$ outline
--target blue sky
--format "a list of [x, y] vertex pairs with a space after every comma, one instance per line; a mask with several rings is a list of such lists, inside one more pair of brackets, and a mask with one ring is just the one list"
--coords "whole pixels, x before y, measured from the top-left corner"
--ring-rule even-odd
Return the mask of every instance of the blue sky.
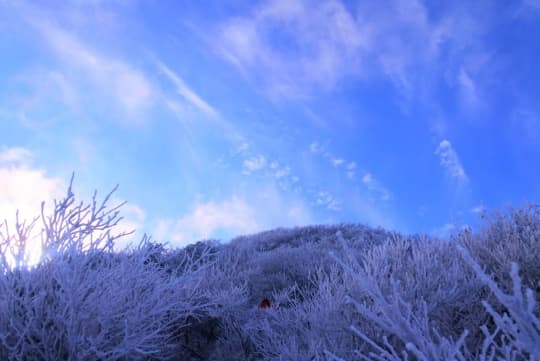
[[122, 228], [137, 228], [137, 239], [145, 232], [178, 247], [207, 237], [227, 240], [233, 236], [283, 226], [349, 222], [380, 226], [408, 233], [419, 232], [440, 235], [466, 224], [476, 226], [480, 210], [540, 202], [540, 71], [536, 60], [540, 57], [540, 4], [539, 0], [512, 1], [398, 2], [325, 0], [312, 2], [298, 0], [177, 2], [173, 1], [100, 0], [52, 2], [0, 1], [0, 217], [11, 219], [17, 207], [24, 216], [38, 213], [40, 202], [63, 196], [73, 170], [76, 194], [87, 201], [95, 188], [103, 195], [120, 183], [114, 202], [127, 201]]

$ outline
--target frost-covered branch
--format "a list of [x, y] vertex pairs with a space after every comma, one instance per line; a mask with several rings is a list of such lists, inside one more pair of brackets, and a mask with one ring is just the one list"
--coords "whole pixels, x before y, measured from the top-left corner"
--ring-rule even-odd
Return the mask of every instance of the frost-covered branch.
[[[487, 275], [464, 247], [457, 247], [466, 261], [479, 277], [490, 289], [501, 303], [509, 312], [502, 315], [495, 310], [488, 302], [482, 301], [483, 306], [493, 319], [497, 328], [491, 335], [485, 326], [483, 331], [486, 338], [482, 350], [482, 355], [486, 360], [492, 359], [495, 355], [515, 358], [520, 354], [527, 357], [531, 360], [540, 360], [540, 319], [534, 312], [536, 304], [536, 300], [532, 290], [527, 288], [523, 291], [522, 281], [519, 275], [519, 265], [512, 261], [510, 274], [513, 284], [513, 294], [505, 294], [494, 281]], [[495, 339], [499, 332], [503, 334], [502, 344], [496, 344]]]
[[111, 231], [123, 218], [119, 216], [119, 208], [127, 202], [124, 202], [108, 210], [106, 204], [117, 189], [118, 185], [105, 197], [99, 206], [96, 200], [97, 192], [95, 190], [92, 200], [92, 205], [84, 205], [82, 201], [78, 205], [74, 205], [75, 199], [72, 189], [74, 175], [73, 173], [65, 198], [60, 201], [54, 201], [54, 210], [52, 215], [46, 216], [44, 212], [44, 201], [41, 205], [41, 218], [43, 222], [44, 230], [42, 234], [42, 250], [45, 257], [52, 258], [65, 252], [68, 248], [80, 251], [94, 250], [103, 251], [113, 251], [114, 241], [119, 238], [132, 234], [134, 231], [111, 235]]

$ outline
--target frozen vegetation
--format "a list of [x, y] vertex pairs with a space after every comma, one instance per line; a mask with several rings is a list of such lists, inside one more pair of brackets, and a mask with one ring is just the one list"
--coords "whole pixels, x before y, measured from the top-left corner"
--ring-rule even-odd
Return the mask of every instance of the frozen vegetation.
[[[0, 232], [0, 360], [291, 360], [296, 361], [335, 360], [540, 360], [540, 307], [537, 302], [540, 290], [540, 207], [533, 205], [487, 214], [479, 232], [463, 230], [445, 240], [415, 234], [408, 236], [360, 225], [318, 226], [276, 230], [236, 238], [226, 245], [212, 240], [202, 241], [182, 249], [171, 249], [145, 236], [138, 246], [116, 252], [112, 242], [123, 234], [114, 234], [120, 211], [106, 208], [107, 199], [87, 205], [76, 203], [70, 187], [65, 198], [57, 202], [53, 214], [44, 214], [27, 224], [23, 222], [11, 230], [5, 223]], [[29, 252], [28, 234], [40, 224], [43, 253], [39, 265], [30, 265], [25, 255]]]

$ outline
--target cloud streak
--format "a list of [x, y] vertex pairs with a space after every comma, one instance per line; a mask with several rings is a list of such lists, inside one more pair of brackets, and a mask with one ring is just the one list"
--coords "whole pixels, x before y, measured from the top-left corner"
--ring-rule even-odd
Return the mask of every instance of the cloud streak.
[[435, 152], [435, 154], [439, 156], [441, 165], [445, 170], [448, 176], [456, 180], [460, 183], [463, 184], [468, 182], [468, 178], [458, 156], [451, 143], [447, 140], [440, 141], [440, 143]]
[[[267, 2], [255, 9], [251, 15], [231, 19], [220, 26], [215, 44], [218, 53], [235, 66], [245, 75], [254, 75], [264, 86], [272, 97], [306, 97], [315, 87], [330, 89], [349, 71], [356, 72], [360, 69], [356, 50], [363, 47], [367, 44], [366, 35], [340, 1], [325, 1], [309, 4], [303, 1], [290, 1], [276, 0]], [[280, 47], [272, 39], [276, 36], [283, 40], [286, 48]]]
[[[233, 17], [220, 24], [213, 43], [217, 53], [233, 65], [245, 76], [255, 81], [257, 86], [262, 85], [272, 98], [287, 99], [307, 98], [314, 93], [333, 90], [340, 81], [353, 77], [364, 80], [374, 75], [383, 74], [389, 78], [400, 92], [410, 97], [421, 69], [439, 66], [438, 60], [441, 44], [450, 45], [457, 50], [464, 46], [461, 36], [464, 27], [470, 34], [471, 26], [462, 14], [447, 14], [436, 22], [429, 20], [427, 8], [419, 1], [389, 3], [385, 6], [375, 6], [375, 2], [367, 1], [359, 3], [353, 15], [340, 0], [325, 0], [314, 3], [301, 0], [288, 1], [282, 0], [269, 0], [254, 8], [249, 15]], [[458, 75], [458, 81], [463, 81], [463, 75]]]
[[66, 81], [79, 82], [80, 78], [90, 80], [100, 93], [111, 95], [119, 105], [128, 111], [134, 112], [143, 109], [152, 103], [155, 90], [144, 74], [121, 60], [110, 58], [95, 51], [61, 28], [45, 21], [33, 18], [29, 21], [39, 33], [61, 61], [69, 68], [74, 69], [78, 71], [72, 74], [78, 79], [65, 79]]
[[390, 200], [392, 197], [392, 195], [389, 190], [385, 187], [370, 173], [366, 173], [362, 178], [362, 180], [363, 184], [367, 187], [370, 192], [377, 194], [380, 198], [381, 200], [386, 201]]
[[242, 173], [246, 175], [259, 171], [265, 168], [267, 163], [267, 158], [262, 155], [258, 155], [247, 158], [243, 162], [243, 164]]
[[188, 102], [199, 110], [208, 115], [212, 117], [218, 117], [219, 113], [190, 88], [188, 87], [183, 79], [169, 68], [160, 62], [157, 62], [157, 66], [164, 75], [166, 75], [169, 80], [174, 83], [177, 89], [178, 94], [182, 96]]
[[28, 165], [32, 160], [32, 153], [28, 149], [20, 147], [14, 147], [8, 148], [0, 152], [0, 164], [7, 164]]
[[326, 191], [320, 191], [316, 193], [314, 202], [317, 206], [321, 206], [331, 211], [338, 211], [342, 208], [340, 203], [330, 192]]
[[476, 106], [480, 103], [480, 99], [478, 93], [477, 86], [475, 82], [471, 77], [469, 73], [462, 68], [459, 73], [459, 77], [458, 77], [460, 88], [462, 98], [464, 103], [468, 106], [472, 107]]

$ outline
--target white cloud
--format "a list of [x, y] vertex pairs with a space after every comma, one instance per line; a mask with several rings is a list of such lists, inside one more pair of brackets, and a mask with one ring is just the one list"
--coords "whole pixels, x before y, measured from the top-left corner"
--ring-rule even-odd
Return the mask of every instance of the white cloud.
[[[220, 55], [233, 65], [259, 88], [264, 89], [272, 98], [303, 99], [319, 92], [331, 91], [337, 87], [342, 80], [354, 78], [362, 81], [382, 74], [392, 81], [401, 96], [407, 100], [414, 97], [429, 98], [432, 85], [438, 84], [439, 78], [429, 74], [458, 74], [460, 64], [472, 54], [484, 51], [485, 45], [483, 35], [492, 24], [489, 16], [472, 7], [454, 6], [445, 7], [441, 16], [432, 17], [424, 1], [417, 0], [390, 2], [366, 1], [354, 2], [353, 10], [340, 0], [322, 0], [314, 3], [306, 0], [269, 0], [258, 3], [246, 14], [227, 19], [209, 36], [209, 40]], [[476, 79], [469, 73], [460, 77], [464, 87], [471, 85], [466, 79]], [[535, 5], [537, 0], [526, 0]], [[451, 84], [457, 79], [447, 79]]]
[[275, 173], [275, 177], [278, 179], [280, 179], [290, 174], [290, 169], [289, 167], [285, 167], [285, 168], [278, 169]]
[[278, 227], [289, 227], [313, 224], [313, 219], [310, 208], [305, 204], [303, 200], [292, 195], [286, 195], [273, 183], [259, 184], [244, 195], [234, 195], [229, 198], [218, 201], [213, 200], [201, 202], [197, 201], [188, 212], [178, 219], [168, 218], [158, 221], [153, 233], [153, 238], [159, 241], [171, 241], [171, 246], [180, 247], [203, 239], [216, 238], [225, 241], [235, 236], [257, 232]]
[[362, 181], [369, 191], [378, 194], [381, 200], [386, 201], [390, 200], [392, 197], [392, 193], [377, 180], [375, 178], [371, 173], [367, 173], [362, 177]]
[[479, 205], [470, 209], [470, 212], [476, 214], [480, 214], [486, 210], [484, 209], [486, 209], [484, 205]]
[[256, 211], [255, 216], [260, 226], [260, 230], [265, 229], [270, 229], [278, 227], [287, 227], [307, 225], [314, 223], [310, 208], [301, 198], [297, 198], [289, 193], [282, 192], [276, 184], [261, 185], [257, 190], [257, 194], [253, 194], [251, 202]]
[[319, 191], [315, 196], [315, 204], [319, 206], [322, 206], [332, 211], [338, 211], [341, 209], [340, 202], [337, 200], [335, 198], [330, 192], [326, 191]]
[[368, 173], [363, 176], [362, 180], [364, 184], [370, 184], [373, 180], [372, 174]]
[[314, 142], [310, 144], [309, 147], [310, 152], [316, 154], [321, 152], [323, 150], [318, 142]]
[[333, 158], [332, 157], [331, 162], [333, 166], [337, 167], [344, 163], [345, 161], [343, 159]]
[[462, 165], [456, 152], [453, 148], [451, 144], [448, 140], [442, 140], [434, 153], [440, 157], [440, 163], [450, 177], [462, 183], [468, 182], [468, 178]]
[[[452, 29], [428, 21], [427, 10], [419, 1], [394, 3], [384, 6], [374, 6], [374, 2], [363, 2], [356, 6], [356, 14], [351, 14], [340, 0], [325, 0], [314, 3], [301, 0], [270, 0], [255, 8], [249, 16], [234, 18], [221, 25], [215, 44], [219, 53], [244, 73], [254, 76], [273, 95], [288, 97], [302, 97], [317, 89], [330, 90], [342, 79], [350, 75], [362, 77], [375, 67], [391, 78], [400, 89], [410, 88], [410, 67], [415, 64], [428, 62], [437, 52], [439, 43], [450, 34]], [[277, 37], [282, 40], [279, 45], [273, 40]]]
[[[22, 147], [15, 147], [11, 148], [4, 148], [0, 153], [0, 197], [0, 222], [7, 221], [10, 233], [14, 232], [16, 211], [19, 210], [19, 221], [29, 220], [41, 215], [41, 201], [45, 202], [45, 215], [52, 214], [54, 207], [54, 200], [60, 200], [65, 198], [68, 184], [58, 178], [47, 176], [45, 170], [36, 168], [32, 164], [34, 156], [30, 150]], [[114, 227], [112, 234], [116, 234], [140, 229], [146, 216], [144, 211], [139, 205], [127, 203], [120, 208], [120, 216], [124, 218]], [[42, 227], [41, 217], [37, 222], [29, 238], [30, 245], [32, 249], [30, 255], [32, 263], [38, 260], [41, 253], [40, 248], [40, 231]], [[130, 241], [138, 241], [142, 235], [136, 232], [132, 235], [117, 240], [116, 249], [123, 248]], [[107, 204], [110, 209], [123, 201], [114, 195]], [[94, 236], [99, 236], [101, 232], [95, 231]], [[86, 200], [84, 204], [91, 204]], [[1, 229], [5, 232], [4, 225]]]
[[28, 165], [32, 160], [32, 153], [28, 149], [20, 147], [14, 147], [10, 148], [4, 148], [0, 153], [0, 164], [11, 164]]
[[[345, 73], [356, 72], [361, 68], [348, 66], [357, 63], [356, 50], [366, 45], [366, 32], [362, 32], [353, 17], [339, 1], [332, 0], [319, 2], [313, 4], [302, 1], [275, 0], [266, 2], [257, 8], [249, 16], [231, 19], [220, 26], [214, 43], [219, 53], [227, 60], [236, 66], [242, 73], [254, 75], [272, 96], [303, 97], [314, 88], [332, 89]], [[283, 38], [290, 47], [282, 52], [272, 40], [276, 35]]]
[[213, 202], [209, 202], [196, 204], [192, 211], [176, 221], [170, 220], [161, 220], [158, 224], [154, 233], [155, 238], [160, 241], [168, 241], [179, 247], [205, 239], [216, 236], [220, 232], [226, 232], [228, 236], [253, 232], [260, 228], [255, 219], [255, 210], [243, 199], [235, 195], [230, 199], [219, 203]]
[[[89, 79], [101, 94], [106, 94], [113, 97], [119, 105], [131, 112], [139, 110], [151, 104], [153, 96], [152, 86], [143, 73], [135, 69], [123, 61], [107, 57], [95, 51], [64, 30], [40, 19], [31, 19], [30, 23], [35, 27], [49, 46], [67, 67], [78, 70], [83, 72], [75, 73], [85, 78]], [[73, 80], [62, 76], [63, 88], [72, 91], [76, 88], [71, 86], [69, 82], [77, 83], [82, 79]]]
[[170, 111], [176, 115], [177, 119], [181, 119], [184, 120], [189, 121], [190, 117], [189, 110], [187, 105], [177, 101], [174, 99], [164, 98], [163, 101], [166, 106]]
[[355, 171], [357, 167], [357, 164], [354, 162], [349, 162], [346, 166], [347, 171], [346, 172], [347, 178], [350, 179], [354, 179], [356, 172]]
[[458, 79], [459, 81], [461, 96], [464, 103], [469, 106], [473, 107], [479, 104], [480, 100], [479, 99], [477, 88], [475, 81], [471, 78], [470, 74], [462, 68], [460, 70]]
[[237, 151], [237, 153], [241, 153], [249, 149], [249, 144], [247, 142], [243, 142], [238, 146]]
[[16, 210], [19, 210], [19, 215], [20, 219], [30, 219], [40, 214], [40, 209], [41, 201], [45, 201], [48, 206], [50, 206], [54, 198], [60, 198], [64, 193], [66, 188], [61, 180], [56, 178], [46, 177], [44, 170], [15, 166], [13, 167], [0, 168], [0, 188], [3, 192], [0, 196], [0, 220], [7, 219], [9, 224], [14, 224]]
[[254, 172], [261, 170], [265, 167], [267, 162], [266, 158], [262, 155], [256, 155], [244, 160], [242, 173], [248, 175]]
[[[59, 199], [64, 195], [67, 188], [62, 180], [47, 176], [44, 170], [32, 167], [32, 152], [26, 148], [17, 147], [13, 148], [4, 148], [0, 153], [0, 207], [0, 222], [7, 221], [10, 233], [13, 234], [14, 230], [17, 210], [19, 211], [19, 221], [29, 221], [40, 214], [42, 201], [46, 201], [45, 208], [46, 215], [51, 211], [54, 199]], [[32, 249], [30, 254], [31, 262], [36, 262], [40, 254], [40, 244], [39, 233], [42, 225], [39, 219], [29, 238], [29, 243]], [[5, 225], [1, 229], [5, 233]]]
[[183, 79], [169, 68], [160, 62], [157, 62], [157, 65], [161, 72], [165, 74], [169, 80], [173, 82], [177, 88], [177, 92], [186, 100], [191, 104], [204, 113], [212, 117], [218, 117], [219, 113], [190, 88], [188, 87]]

